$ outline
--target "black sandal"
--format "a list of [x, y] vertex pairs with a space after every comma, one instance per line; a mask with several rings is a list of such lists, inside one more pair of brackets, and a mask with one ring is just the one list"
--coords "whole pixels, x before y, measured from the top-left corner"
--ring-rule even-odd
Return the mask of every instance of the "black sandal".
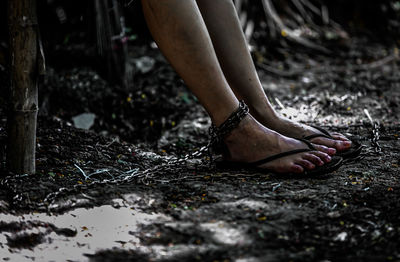
[[[217, 161], [216, 164], [218, 168], [229, 169], [244, 169], [257, 172], [266, 173], [273, 173], [281, 175], [306, 176], [315, 176], [329, 173], [338, 169], [342, 164], [342, 158], [337, 156], [332, 157], [331, 162], [325, 164], [310, 170], [306, 170], [302, 173], [278, 173], [272, 170], [264, 168], [260, 168], [259, 166], [283, 157], [304, 152], [317, 151], [310, 142], [304, 139], [298, 139], [307, 145], [309, 148], [297, 149], [280, 153], [257, 161], [248, 163], [246, 162], [237, 162], [225, 160]], [[240, 101], [238, 109], [230, 115], [228, 119], [223, 122], [218, 128], [213, 124], [210, 128], [210, 137], [211, 135], [210, 143], [211, 149], [216, 153], [222, 154], [229, 152], [223, 140], [223, 138], [239, 125], [242, 119], [248, 115], [249, 111], [247, 105], [242, 101]]]
[[[354, 139], [350, 139], [351, 143], [352, 141], [352, 146], [348, 149], [344, 151], [338, 152], [334, 155], [340, 157], [344, 159], [351, 159], [355, 158], [359, 156], [362, 150], [363, 146], [359, 142]], [[336, 139], [332, 137], [329, 132], [322, 128], [317, 126], [310, 126], [321, 132], [321, 134], [315, 134], [307, 136], [302, 138], [303, 139], [310, 141], [311, 139], [321, 137], [330, 139], [334, 140]]]

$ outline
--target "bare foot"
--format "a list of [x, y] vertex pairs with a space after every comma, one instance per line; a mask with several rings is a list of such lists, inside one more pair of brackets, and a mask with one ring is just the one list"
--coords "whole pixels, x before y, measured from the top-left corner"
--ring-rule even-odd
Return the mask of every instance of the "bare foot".
[[[298, 140], [283, 136], [276, 132], [265, 127], [258, 122], [249, 114], [240, 122], [239, 126], [232, 131], [229, 135], [225, 137], [224, 141], [227, 146], [229, 151], [229, 155], [225, 156], [226, 160], [240, 162], [251, 163], [280, 153], [298, 149], [304, 149], [309, 147], [306, 144]], [[323, 152], [323, 148], [319, 145], [315, 145], [317, 150], [295, 154], [280, 158], [259, 166], [261, 168], [272, 170], [278, 173], [301, 173], [305, 170], [313, 169], [317, 166], [321, 166], [331, 161], [331, 157], [327, 153]]]
[[[322, 134], [320, 131], [310, 126], [293, 121], [288, 119], [284, 117], [279, 116], [273, 111], [266, 112], [268, 113], [263, 112], [263, 114], [255, 112], [253, 113], [258, 121], [265, 126], [279, 133], [288, 137], [297, 138], [303, 138], [311, 135], [318, 134]], [[313, 143], [324, 147], [321, 147], [322, 151], [331, 155], [333, 155], [337, 152], [344, 151], [350, 148], [353, 143], [343, 135], [339, 133], [330, 133], [333, 139], [322, 137], [317, 137], [310, 140]]]

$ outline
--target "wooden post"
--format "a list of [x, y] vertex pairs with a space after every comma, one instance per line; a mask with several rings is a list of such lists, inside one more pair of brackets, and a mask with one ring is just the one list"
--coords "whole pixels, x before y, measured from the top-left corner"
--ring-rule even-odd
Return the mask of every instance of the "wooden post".
[[8, 22], [9, 26], [11, 89], [9, 95], [7, 130], [8, 137], [6, 161], [7, 169], [12, 172], [18, 174], [31, 174], [35, 172], [36, 127], [38, 107], [38, 93], [37, 84], [41, 61], [39, 40], [36, 7], [36, 0], [8, 0]]

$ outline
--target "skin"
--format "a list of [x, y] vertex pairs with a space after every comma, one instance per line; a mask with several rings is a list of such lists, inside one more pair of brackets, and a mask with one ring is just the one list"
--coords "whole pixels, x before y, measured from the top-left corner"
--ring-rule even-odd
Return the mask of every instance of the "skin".
[[[249, 92], [250, 86], [245, 89], [238, 86], [233, 89], [234, 79], [227, 80], [225, 71], [233, 73], [241, 70], [229, 64], [233, 62], [227, 57], [233, 49], [238, 48], [235, 44], [227, 44], [231, 50], [225, 55], [220, 55], [223, 51], [222, 44], [224, 37], [212, 40], [209, 33], [214, 31], [206, 28], [214, 21], [206, 18], [209, 10], [213, 3], [223, 4], [229, 7], [229, 0], [210, 0], [207, 6], [193, 0], [142, 0], [143, 12], [149, 28], [159, 48], [185, 82], [191, 91], [195, 94], [210, 116], [214, 124], [218, 126], [239, 106], [238, 98], [245, 98], [241, 92], [246, 93], [255, 100], [257, 95], [264, 95], [259, 88]], [[240, 123], [233, 131], [223, 139], [229, 151], [225, 158], [232, 161], [252, 162], [286, 151], [303, 148], [308, 148], [304, 143], [281, 134], [262, 124], [249, 114]], [[283, 173], [300, 173], [307, 169], [312, 169], [332, 160], [328, 154], [334, 149], [319, 145], [315, 145], [317, 150], [293, 155], [281, 158], [259, 166]], [[248, 70], [240, 75], [249, 74], [255, 69], [248, 52], [243, 50], [243, 43], [238, 45], [242, 50], [238, 51], [239, 57], [249, 59], [250, 68], [242, 68]], [[228, 19], [228, 26], [236, 26], [229, 24], [232, 22], [237, 23], [237, 17], [233, 15], [232, 9], [218, 14]], [[237, 31], [228, 31], [225, 37], [225, 43], [230, 42], [234, 39], [243, 42]], [[259, 81], [257, 76], [252, 76], [251, 80], [255, 82]], [[218, 49], [215, 41], [222, 41]], [[250, 108], [255, 113], [253, 103]], [[214, 13], [210, 13], [211, 18], [216, 15]], [[213, 7], [222, 11], [219, 7]]]
[[[280, 116], [271, 105], [263, 89], [247, 46], [246, 40], [240, 25], [236, 10], [231, 0], [196, 0], [208, 29], [212, 42], [225, 77], [235, 94], [239, 99], [243, 99], [250, 108], [252, 114], [261, 124], [286, 136], [296, 138], [300, 138], [321, 132], [311, 127], [295, 122]], [[341, 151], [348, 149], [351, 145], [351, 141], [341, 134], [335, 133], [331, 133], [334, 139], [322, 138], [315, 138], [311, 140], [314, 143], [327, 146], [335, 149]], [[332, 149], [329, 153], [333, 154], [335, 153]]]

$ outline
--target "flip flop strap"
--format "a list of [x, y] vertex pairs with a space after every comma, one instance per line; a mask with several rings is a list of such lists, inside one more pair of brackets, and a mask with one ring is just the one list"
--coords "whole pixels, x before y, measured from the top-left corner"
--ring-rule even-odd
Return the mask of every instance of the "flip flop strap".
[[303, 139], [310, 140], [314, 138], [321, 137], [327, 138], [330, 139], [334, 139], [330, 134], [329, 132], [322, 128], [317, 126], [312, 126], [314, 125], [310, 126], [316, 129], [322, 133], [323, 134], [315, 134], [304, 137], [303, 138]]
[[303, 139], [308, 140], [310, 140], [314, 138], [321, 137], [331, 139], [333, 138], [330, 136], [328, 136], [324, 134], [314, 134], [312, 135], [308, 135], [310, 136], [303, 137]]
[[311, 142], [303, 138], [296, 138], [296, 140], [298, 140], [306, 144], [309, 148], [310, 149], [316, 151], [314, 150], [318, 150], [311, 144]]
[[314, 150], [307, 148], [303, 148], [305, 149], [298, 149], [280, 153], [266, 158], [264, 159], [249, 163], [250, 166], [258, 166], [272, 161], [277, 159], [282, 158], [287, 156], [305, 152], [313, 151]]
[[291, 155], [306, 152], [314, 151], [316, 150], [314, 146], [308, 141], [304, 139], [295, 139], [305, 143], [308, 147], [309, 148], [298, 149], [280, 153], [266, 158], [261, 160], [250, 163], [249, 165], [257, 166], [263, 164], [270, 162], [277, 159], [285, 157]]

